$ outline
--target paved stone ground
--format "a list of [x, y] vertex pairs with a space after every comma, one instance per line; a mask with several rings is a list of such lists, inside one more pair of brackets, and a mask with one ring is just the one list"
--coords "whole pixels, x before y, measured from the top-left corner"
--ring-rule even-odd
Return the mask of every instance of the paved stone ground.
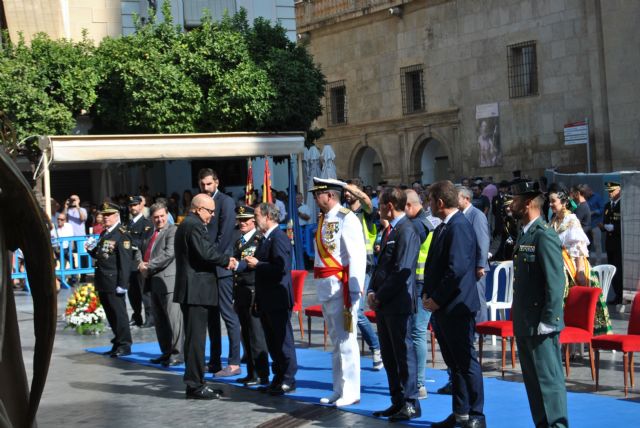
[[[184, 387], [180, 376], [156, 369], [119, 361], [83, 351], [88, 347], [107, 345], [111, 335], [110, 331], [98, 337], [77, 335], [73, 330], [64, 330], [64, 323], [60, 319], [49, 374], [38, 416], [39, 427], [52, 427], [89, 425], [93, 427], [141, 427], [179, 426], [188, 421], [189, 426], [295, 427], [300, 426], [388, 426], [387, 422], [346, 412], [261, 394], [226, 385], [220, 386], [225, 392], [223, 399], [206, 402], [184, 400]], [[23, 343], [23, 353], [28, 373], [32, 370], [33, 344], [33, 311], [31, 299], [26, 293], [16, 292], [16, 299]], [[623, 397], [621, 356], [603, 352], [601, 356], [601, 394], [616, 397]], [[594, 390], [587, 358], [575, 360], [567, 386], [570, 391], [590, 392]], [[486, 377], [500, 377], [500, 349], [487, 341], [485, 347], [483, 370]], [[137, 329], [132, 332], [135, 343], [155, 340], [154, 329]], [[316, 318], [313, 322], [313, 346], [322, 348], [322, 321]], [[315, 290], [308, 280], [304, 298], [304, 306], [316, 303]], [[614, 332], [626, 332], [628, 313], [614, 320]], [[508, 368], [504, 379], [522, 382], [518, 365], [515, 370]], [[59, 312], [62, 313], [69, 291], [62, 290], [59, 296]], [[307, 347], [307, 342], [301, 342], [295, 317], [294, 328], [298, 347]], [[640, 401], [640, 388], [636, 387], [629, 395], [629, 400]], [[436, 368], [445, 368], [438, 350], [436, 354]], [[428, 399], [422, 402], [423, 412], [428, 412]]]

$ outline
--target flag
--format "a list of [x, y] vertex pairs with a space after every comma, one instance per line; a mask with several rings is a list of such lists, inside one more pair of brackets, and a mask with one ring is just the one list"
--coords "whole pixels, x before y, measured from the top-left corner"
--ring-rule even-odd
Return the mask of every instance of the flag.
[[271, 189], [271, 176], [269, 166], [268, 158], [265, 157], [264, 180], [263, 179], [262, 203], [273, 203], [273, 199]]
[[248, 159], [248, 169], [247, 182], [245, 192], [245, 204], [249, 206], [253, 205], [255, 201], [254, 189], [253, 184], [253, 179], [252, 164], [251, 159]]
[[290, 219], [287, 225], [287, 233], [293, 245], [292, 262], [293, 269], [301, 270], [305, 270], [304, 259], [304, 253], [303, 249], [304, 243], [302, 237], [302, 230], [299, 223], [297, 202], [296, 201], [296, 196], [297, 192], [294, 177], [295, 164], [290, 156], [288, 164], [289, 180], [289, 189], [288, 207]]

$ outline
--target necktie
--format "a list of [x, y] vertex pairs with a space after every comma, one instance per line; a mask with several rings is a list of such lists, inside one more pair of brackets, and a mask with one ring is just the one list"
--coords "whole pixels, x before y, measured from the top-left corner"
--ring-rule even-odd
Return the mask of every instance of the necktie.
[[392, 227], [390, 224], [385, 230], [385, 232], [383, 240], [383, 245], [386, 245], [387, 242], [392, 229]]
[[247, 242], [244, 236], [241, 236], [240, 241], [242, 246], [244, 246], [246, 243]]
[[150, 258], [151, 251], [158, 234], [158, 229], [156, 229], [153, 234], [148, 244], [143, 258], [143, 262], [148, 262]]

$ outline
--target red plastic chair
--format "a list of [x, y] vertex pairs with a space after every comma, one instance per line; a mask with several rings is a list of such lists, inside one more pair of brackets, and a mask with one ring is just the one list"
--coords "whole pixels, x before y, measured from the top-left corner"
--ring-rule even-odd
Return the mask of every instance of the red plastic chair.
[[306, 270], [291, 270], [292, 280], [292, 284], [294, 301], [292, 311], [297, 312], [301, 337], [301, 340], [304, 340], [304, 333], [302, 315], [302, 305], [304, 285], [305, 280], [308, 273]]
[[602, 290], [600, 288], [579, 286], [571, 287], [565, 303], [564, 314], [564, 319], [565, 327], [561, 332], [559, 336], [559, 341], [565, 348], [565, 356], [566, 376], [569, 377], [570, 371], [569, 344], [577, 343], [575, 344], [587, 343], [589, 347], [589, 354], [592, 378], [595, 379], [595, 371], [592, 341], [594, 327], [596, 306], [600, 294]]
[[428, 330], [430, 334], [431, 344], [432, 365], [432, 368], [435, 368], [435, 359], [436, 355], [435, 348], [435, 344], [437, 343], [437, 339], [436, 339], [432, 324], [429, 322], [428, 326]]
[[367, 311], [365, 311], [364, 314], [370, 322], [375, 323], [377, 322], [376, 313], [375, 311], [371, 310]]
[[[322, 305], [318, 304], [304, 308], [304, 312], [307, 317], [308, 325], [308, 341], [310, 347], [311, 345], [311, 317], [318, 317], [323, 318], [323, 314], [322, 309]], [[326, 351], [327, 337], [328, 333], [327, 330], [326, 323], [323, 319], [324, 339], [323, 346]]]
[[479, 335], [479, 362], [482, 367], [483, 344], [484, 336], [487, 335], [500, 336], [502, 344], [501, 372], [503, 378], [504, 376], [506, 361], [506, 341], [509, 339], [511, 350], [511, 360], [512, 368], [515, 368], [515, 348], [513, 326], [512, 315], [513, 311], [509, 310], [509, 320], [502, 320], [481, 322], [476, 325], [476, 331]]
[[632, 305], [630, 318], [628, 326], [628, 334], [605, 335], [593, 337], [591, 343], [596, 352], [595, 356], [596, 366], [596, 391], [598, 390], [599, 384], [599, 350], [613, 350], [623, 352], [623, 358], [624, 390], [626, 398], [628, 392], [627, 377], [629, 371], [630, 382], [632, 389], [634, 386], [634, 373], [633, 352], [640, 352], [640, 292], [635, 295]]

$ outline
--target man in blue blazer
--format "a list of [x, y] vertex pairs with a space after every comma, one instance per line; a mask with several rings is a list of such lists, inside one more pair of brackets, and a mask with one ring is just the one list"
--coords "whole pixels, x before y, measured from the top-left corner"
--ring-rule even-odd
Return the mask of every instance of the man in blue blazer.
[[429, 188], [429, 202], [432, 213], [444, 221], [436, 228], [427, 259], [425, 271], [425, 280], [422, 297], [424, 308], [432, 312], [432, 323], [445, 362], [451, 371], [452, 385], [452, 402], [453, 413], [443, 421], [432, 424], [433, 428], [476, 427], [487, 427], [483, 411], [484, 399], [482, 373], [474, 343], [475, 335], [475, 316], [480, 307], [476, 282], [476, 236], [470, 223], [458, 209], [458, 192], [454, 184], [449, 181], [438, 181]]
[[298, 369], [292, 328], [290, 320], [293, 301], [291, 271], [291, 243], [285, 232], [278, 228], [279, 211], [276, 205], [271, 203], [261, 203], [255, 210], [255, 218], [257, 225], [263, 236], [253, 256], [246, 256], [237, 267], [238, 272], [248, 269], [255, 269], [255, 308], [261, 320], [269, 353], [273, 362], [272, 369], [274, 377], [270, 385], [257, 388], [263, 392], [267, 392], [272, 395], [282, 395], [296, 390], [295, 375]]
[[379, 258], [371, 279], [367, 293], [367, 300], [370, 307], [376, 311], [377, 322], [382, 358], [387, 375], [392, 404], [389, 408], [372, 413], [376, 417], [388, 417], [391, 422], [412, 419], [421, 416], [417, 384], [417, 360], [411, 333], [417, 302], [415, 279], [415, 272], [420, 243], [416, 229], [405, 214], [406, 194], [400, 188], [387, 188], [379, 196], [379, 209], [381, 218], [389, 221], [390, 225], [383, 233]]

